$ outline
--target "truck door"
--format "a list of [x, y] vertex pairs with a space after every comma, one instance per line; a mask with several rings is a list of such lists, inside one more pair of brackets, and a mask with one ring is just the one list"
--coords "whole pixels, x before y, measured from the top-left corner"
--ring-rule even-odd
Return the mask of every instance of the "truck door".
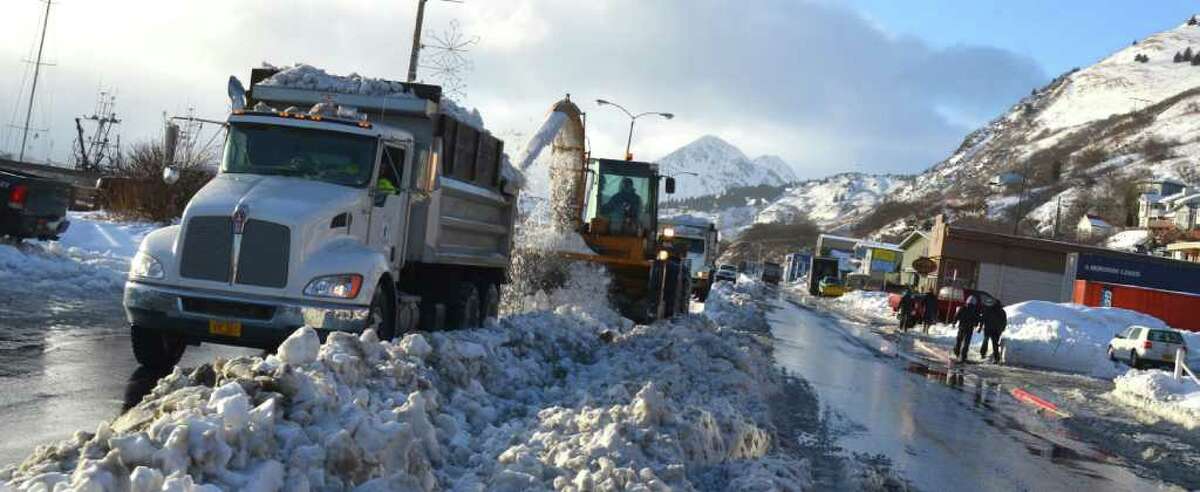
[[388, 256], [390, 264], [394, 271], [402, 265], [405, 253], [403, 249], [406, 243], [404, 236], [407, 226], [408, 213], [410, 204], [410, 194], [406, 184], [407, 177], [405, 173], [409, 153], [406, 147], [391, 145], [385, 145], [373, 190], [373, 205], [370, 222], [369, 243], [372, 247]]

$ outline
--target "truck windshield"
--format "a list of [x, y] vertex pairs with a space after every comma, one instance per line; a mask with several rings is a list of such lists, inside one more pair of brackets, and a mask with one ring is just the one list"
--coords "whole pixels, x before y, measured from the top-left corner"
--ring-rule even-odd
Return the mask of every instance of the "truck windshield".
[[650, 179], [645, 177], [610, 174], [603, 174], [599, 183], [599, 215], [605, 217], [613, 224], [619, 226], [623, 224], [635, 224], [644, 229], [650, 228], [651, 221], [649, 216], [651, 208], [649, 189], [650, 185]]
[[704, 254], [705, 250], [705, 242], [703, 239], [689, 238], [685, 238], [688, 248], [688, 252], [694, 254]]
[[370, 180], [376, 153], [375, 141], [372, 137], [317, 130], [273, 125], [251, 124], [232, 125], [221, 168], [221, 172], [269, 175], [282, 175], [357, 187], [365, 186]]

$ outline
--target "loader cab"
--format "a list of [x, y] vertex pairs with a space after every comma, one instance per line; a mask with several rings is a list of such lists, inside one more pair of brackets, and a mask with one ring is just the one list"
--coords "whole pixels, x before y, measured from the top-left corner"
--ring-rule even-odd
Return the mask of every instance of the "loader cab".
[[590, 234], [646, 238], [654, 235], [657, 230], [658, 196], [658, 174], [656, 165], [643, 162], [603, 159], [592, 159], [589, 163], [589, 173], [592, 178], [586, 218]]

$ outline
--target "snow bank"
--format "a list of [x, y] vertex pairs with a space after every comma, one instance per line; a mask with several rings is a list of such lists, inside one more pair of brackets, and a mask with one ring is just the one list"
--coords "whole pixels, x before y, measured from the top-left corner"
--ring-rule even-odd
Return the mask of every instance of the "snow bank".
[[1151, 238], [1150, 231], [1142, 229], [1135, 229], [1133, 230], [1121, 231], [1106, 239], [1103, 244], [1105, 248], [1131, 252], [1136, 252], [1147, 244]]
[[722, 281], [714, 283], [704, 305], [703, 313], [718, 326], [735, 326], [745, 330], [765, 333], [769, 332], [769, 325], [762, 310], [757, 308], [756, 301], [764, 298], [764, 284], [745, 275], [739, 275], [738, 280], [734, 282]]
[[1184, 426], [1190, 430], [1200, 427], [1200, 386], [1188, 379], [1175, 380], [1171, 373], [1158, 370], [1130, 370], [1124, 375], [1117, 377], [1114, 381], [1115, 388], [1109, 396], [1118, 401], [1144, 411], [1149, 414]]
[[[700, 316], [687, 316], [670, 323], [624, 328], [601, 320], [607, 313], [561, 304], [552, 310], [510, 316], [481, 329], [408, 335], [398, 342], [379, 342], [371, 331], [359, 336], [333, 332], [321, 346], [311, 329], [297, 330], [277, 355], [217, 360], [189, 372], [177, 368], [128, 413], [56, 445], [41, 447], [19, 466], [0, 472], [0, 481], [17, 490], [44, 490], [65, 487], [81, 490], [525, 490], [529, 489], [610, 490], [725, 489], [742, 485], [770, 489], [802, 488], [810, 482], [808, 464], [776, 453], [765, 401], [780, 388], [765, 342]], [[715, 289], [710, 299], [723, 304], [726, 314], [757, 308], [736, 295], [753, 291], [754, 285]]]
[[836, 309], [866, 318], [879, 323], [897, 323], [897, 319], [888, 303], [888, 293], [883, 292], [855, 290], [829, 301]]
[[144, 236], [159, 226], [151, 223], [110, 221], [100, 214], [70, 212], [71, 227], [57, 242], [26, 242], [19, 245], [0, 244], [0, 282], [10, 285], [21, 285], [23, 289], [73, 295], [85, 294], [99, 290], [119, 289], [123, 286], [130, 262]]
[[1067, 303], [1054, 303], [1043, 301], [1028, 301], [1006, 307], [1008, 327], [1003, 336], [1006, 363], [1031, 366], [1108, 378], [1120, 374], [1121, 368], [1107, 359], [1107, 345], [1114, 335], [1132, 325], [1137, 325], [1155, 328], [1168, 328], [1166, 324], [1156, 318], [1127, 309], [1090, 307]]

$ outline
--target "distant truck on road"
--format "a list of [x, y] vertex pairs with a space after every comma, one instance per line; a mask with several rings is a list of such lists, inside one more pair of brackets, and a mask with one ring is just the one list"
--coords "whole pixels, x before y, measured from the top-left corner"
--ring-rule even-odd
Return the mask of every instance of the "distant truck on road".
[[6, 236], [18, 239], [34, 238], [41, 240], [55, 240], [69, 228], [69, 221], [66, 216], [72, 197], [72, 189], [69, 184], [52, 179], [12, 170], [0, 170], [0, 237]]
[[705, 300], [712, 286], [712, 277], [716, 270], [715, 262], [718, 255], [719, 234], [713, 222], [688, 216], [683, 216], [670, 219], [663, 219], [660, 223], [661, 232], [665, 237], [669, 228], [670, 232], [668, 240], [678, 244], [686, 250], [683, 257], [689, 268], [692, 278], [692, 296], [701, 302]]
[[254, 69], [248, 95], [234, 77], [229, 81], [234, 110], [228, 119], [228, 135], [219, 174], [191, 199], [179, 223], [148, 234], [132, 263], [124, 297], [135, 357], [144, 366], [167, 367], [176, 364], [188, 344], [207, 342], [256, 347], [273, 347], [301, 325], [324, 332], [376, 330], [381, 339], [390, 339], [409, 331], [475, 326], [498, 312], [500, 286], [507, 280], [518, 182], [504, 165], [502, 142], [462, 117], [436, 86], [375, 80], [355, 84], [304, 65], [287, 70]]

